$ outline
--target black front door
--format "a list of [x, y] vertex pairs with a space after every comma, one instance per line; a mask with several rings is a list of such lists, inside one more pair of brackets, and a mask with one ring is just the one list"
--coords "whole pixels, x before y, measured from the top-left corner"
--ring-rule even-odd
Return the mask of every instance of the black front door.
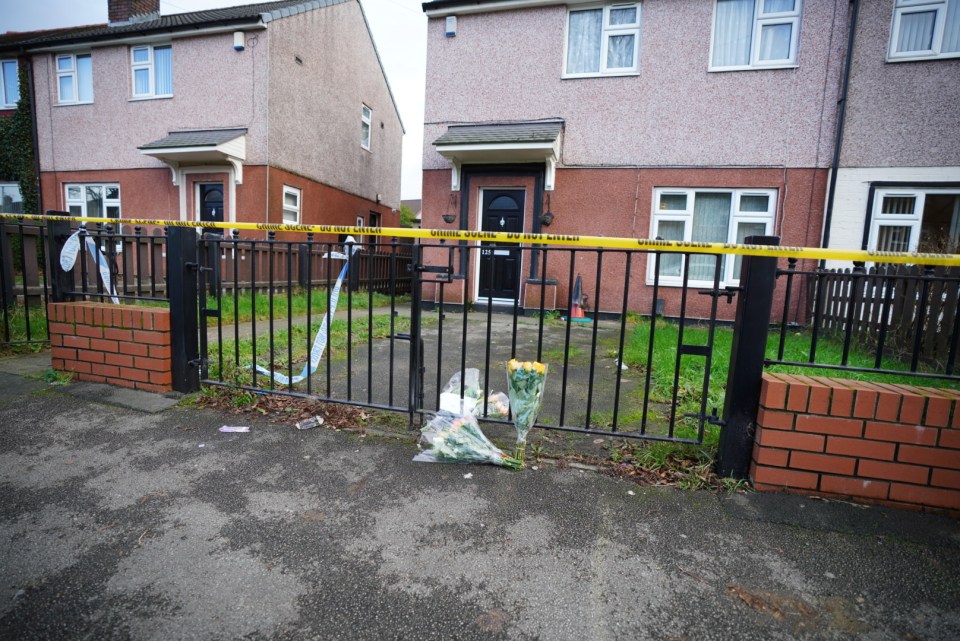
[[[515, 300], [519, 297], [521, 265], [521, 253], [517, 245], [497, 245], [487, 242], [481, 242], [479, 285], [478, 297], [481, 301], [486, 298]], [[481, 231], [512, 232], [521, 233], [523, 229], [524, 189], [503, 189], [501, 190], [484, 190], [482, 200]]]
[[[224, 189], [222, 183], [199, 184], [200, 222], [224, 222]], [[223, 230], [216, 228], [204, 228], [204, 232], [209, 233], [216, 233], [223, 234]]]

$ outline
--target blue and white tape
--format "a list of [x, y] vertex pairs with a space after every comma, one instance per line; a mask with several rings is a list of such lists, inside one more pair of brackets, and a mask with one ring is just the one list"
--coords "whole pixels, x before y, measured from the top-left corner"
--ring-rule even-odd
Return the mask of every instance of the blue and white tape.
[[330, 304], [328, 312], [324, 317], [311, 349], [309, 362], [305, 364], [300, 374], [290, 377], [257, 364], [253, 364], [252, 368], [258, 372], [271, 378], [278, 384], [282, 386], [294, 385], [302, 381], [317, 371], [323, 354], [327, 345], [329, 333], [329, 323], [336, 312], [339, 296], [343, 282], [349, 270], [349, 259], [359, 248], [354, 245], [353, 236], [346, 238], [345, 253], [331, 252], [322, 257], [346, 261], [336, 281], [330, 297]]
[[[113, 304], [119, 304], [119, 299], [112, 282], [110, 266], [106, 258], [89, 235], [85, 235], [85, 245], [92, 259], [96, 262], [105, 291], [110, 295]], [[70, 271], [74, 268], [79, 252], [80, 245], [79, 238], [81, 229], [69, 236], [60, 254], [60, 265], [64, 271]]]

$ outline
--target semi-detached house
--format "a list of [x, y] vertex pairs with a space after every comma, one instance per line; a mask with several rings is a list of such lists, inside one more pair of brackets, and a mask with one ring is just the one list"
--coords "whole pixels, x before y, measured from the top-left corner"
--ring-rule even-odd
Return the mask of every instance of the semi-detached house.
[[400, 163], [403, 126], [358, 0], [283, 1], [172, 15], [159, 15], [159, 0], [109, 0], [110, 23], [0, 38], [5, 97], [11, 94], [7, 68], [29, 64], [34, 106], [43, 208], [93, 217], [391, 226], [397, 222], [400, 199]]
[[[959, 100], [952, 34], [960, 25], [960, 0], [649, 0], [609, 3], [545, 0], [435, 0], [422, 6], [429, 19], [424, 153], [423, 226], [499, 230], [501, 221], [524, 231], [737, 243], [750, 235], [778, 235], [787, 246], [859, 246], [878, 237], [866, 211], [869, 190], [874, 208], [886, 192], [864, 186], [862, 167], [884, 167], [871, 174], [876, 181], [917, 180], [933, 189], [956, 179]], [[510, 303], [543, 277], [558, 280], [557, 302], [566, 307], [569, 264], [560, 255], [542, 276], [535, 261], [502, 252], [464, 265], [467, 276], [456, 299]], [[659, 269], [666, 314], [678, 313], [678, 287], [686, 274], [693, 287], [713, 285], [713, 259], [692, 257], [688, 275], [682, 260], [665, 256]], [[604, 278], [600, 310], [620, 310], [623, 280]], [[634, 261], [631, 288], [641, 290], [652, 282], [652, 261]], [[726, 259], [720, 269], [721, 286], [738, 284], [740, 260]], [[510, 274], [485, 289], [477, 277], [493, 259], [499, 272]], [[574, 270], [593, 284], [593, 258], [583, 254]], [[838, 116], [844, 112], [844, 97], [849, 99], [847, 125], [837, 158]], [[845, 74], [852, 24], [856, 35], [851, 74]], [[894, 168], [914, 164], [942, 168], [902, 174]], [[650, 297], [642, 293], [629, 299], [633, 310]], [[938, 52], [910, 50], [927, 46], [934, 35]], [[901, 130], [911, 134], [897, 146]], [[861, 4], [861, 23], [853, 22]]]

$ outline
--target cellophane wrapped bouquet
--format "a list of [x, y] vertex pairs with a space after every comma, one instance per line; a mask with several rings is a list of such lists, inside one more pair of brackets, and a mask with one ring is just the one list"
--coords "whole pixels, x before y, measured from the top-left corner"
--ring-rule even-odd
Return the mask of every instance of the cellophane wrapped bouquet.
[[522, 462], [507, 455], [489, 441], [480, 429], [475, 417], [471, 415], [455, 415], [447, 413], [439, 413], [421, 429], [421, 443], [429, 448], [419, 453], [413, 460], [425, 462], [456, 463], [487, 463], [501, 466], [516, 470], [522, 468]]
[[512, 359], [507, 363], [509, 403], [517, 433], [517, 441], [515, 458], [523, 464], [527, 435], [534, 424], [541, 408], [544, 385], [547, 371], [547, 365], [539, 362], [522, 362]]
[[507, 418], [509, 414], [509, 401], [507, 395], [501, 392], [492, 392], [488, 396], [480, 386], [480, 371], [475, 368], [465, 368], [462, 377], [460, 371], [455, 372], [441, 391], [439, 402], [439, 411], [460, 415], [471, 414], [479, 418]]

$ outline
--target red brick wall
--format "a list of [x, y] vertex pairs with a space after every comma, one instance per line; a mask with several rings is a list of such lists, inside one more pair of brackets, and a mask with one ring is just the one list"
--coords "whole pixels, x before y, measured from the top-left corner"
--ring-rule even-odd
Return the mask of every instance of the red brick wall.
[[143, 390], [161, 392], [172, 390], [170, 315], [168, 308], [151, 308], [99, 303], [49, 303], [48, 308], [48, 329], [50, 338], [52, 366], [55, 370], [74, 373], [79, 380], [105, 383]]
[[[658, 187], [770, 188], [778, 190], [779, 200], [774, 229], [783, 245], [819, 247], [828, 170], [815, 168], [562, 168], [557, 170], [555, 191], [550, 192], [550, 209], [557, 216], [547, 231], [552, 234], [595, 235], [634, 238], [650, 238], [654, 191]], [[532, 180], [506, 176], [491, 178], [470, 177], [469, 189], [457, 194], [451, 203], [451, 170], [428, 170], [423, 172], [423, 228], [458, 229], [459, 223], [445, 224], [440, 217], [449, 211], [459, 212], [460, 199], [469, 198], [469, 229], [477, 229], [476, 208], [480, 186], [513, 187], [527, 185], [527, 202], [533, 198]], [[625, 259], [621, 254], [611, 253], [604, 256], [599, 306], [600, 311], [619, 313], [623, 302]], [[631, 270], [628, 309], [646, 314], [651, 312], [652, 287], [646, 285], [648, 258], [634, 257]], [[565, 309], [568, 301], [569, 257], [562, 252], [549, 257], [547, 277], [558, 280], [557, 303]], [[575, 272], [581, 274], [591, 309], [595, 305], [596, 257], [588, 251], [577, 254]], [[666, 316], [678, 316], [681, 303], [681, 287], [661, 285], [658, 297], [664, 299]], [[689, 318], [708, 318], [712, 300], [692, 292], [688, 296], [686, 313]], [[779, 320], [783, 311], [785, 288], [779, 279], [771, 318]], [[789, 318], [796, 319], [804, 312], [804, 295], [795, 288]], [[721, 304], [718, 309], [719, 318], [733, 321], [736, 305]], [[814, 267], [814, 261], [800, 261], [799, 269]], [[434, 297], [433, 288], [428, 285], [423, 292], [428, 299]], [[471, 270], [468, 296], [472, 295], [474, 274]], [[525, 279], [529, 272], [526, 262], [523, 273]], [[524, 228], [531, 229], [531, 222], [526, 219]]]
[[750, 476], [756, 489], [831, 495], [902, 506], [925, 507], [960, 511], [960, 390], [921, 387], [764, 373]]

